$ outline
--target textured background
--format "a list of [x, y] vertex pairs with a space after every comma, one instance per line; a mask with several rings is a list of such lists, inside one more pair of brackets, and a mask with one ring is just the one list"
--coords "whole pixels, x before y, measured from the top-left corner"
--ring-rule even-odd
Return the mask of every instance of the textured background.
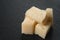
[[44, 40], [36, 35], [23, 35], [25, 34], [21, 35], [21, 22], [23, 21], [24, 17], [25, 11], [32, 6], [35, 6], [41, 9], [47, 9], [45, 8], [49, 7], [53, 8], [54, 12], [54, 23], [48, 34], [49, 35], [47, 35], [45, 40], [60, 40], [60, 0], [0, 0], [0, 5], [1, 3], [0, 7], [0, 11], [1, 9], [0, 14], [0, 40], [22, 40], [20, 39], [25, 40]]

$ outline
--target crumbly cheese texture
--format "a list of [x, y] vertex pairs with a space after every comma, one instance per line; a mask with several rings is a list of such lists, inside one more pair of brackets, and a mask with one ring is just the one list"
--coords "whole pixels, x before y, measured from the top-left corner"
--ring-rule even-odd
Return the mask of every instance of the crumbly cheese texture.
[[50, 17], [50, 20], [52, 21], [50, 21], [52, 25], [53, 23], [53, 9], [51, 8], [47, 8], [46, 11], [48, 17]]
[[37, 24], [35, 27], [35, 34], [39, 35], [41, 38], [45, 39], [47, 33], [50, 27], [50, 25], [46, 25], [46, 26], [41, 24]]
[[46, 15], [46, 11], [44, 10], [42, 10], [38, 8], [33, 6], [32, 8], [31, 6], [31, 8], [27, 10], [25, 15], [29, 17], [39, 23], [40, 23], [45, 19]]
[[53, 24], [53, 9], [51, 8], [47, 8], [46, 11], [46, 16], [42, 23], [42, 24], [47, 25], [51, 24], [49, 23]]
[[38, 35], [44, 39], [45, 39], [47, 33], [49, 29], [53, 23], [53, 9], [51, 8], [47, 8], [46, 10], [42, 10], [34, 6], [32, 7], [26, 11], [25, 16], [24, 22], [23, 20], [21, 27], [22, 25], [22, 33], [27, 34], [33, 34], [34, 33]]
[[24, 21], [22, 23], [22, 33], [27, 34], [33, 34], [35, 23], [36, 22], [28, 17], [25, 17]]
[[53, 12], [52, 8], [47, 8], [46, 11], [46, 16], [42, 23], [41, 24], [37, 24], [35, 27], [35, 34], [36, 34], [43, 38], [44, 40], [45, 38], [47, 33], [53, 22]]

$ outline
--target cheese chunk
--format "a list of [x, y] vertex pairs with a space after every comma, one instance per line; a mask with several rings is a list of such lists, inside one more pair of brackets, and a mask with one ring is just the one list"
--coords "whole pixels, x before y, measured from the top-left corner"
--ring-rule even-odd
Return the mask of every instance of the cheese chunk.
[[38, 8], [33, 6], [32, 8], [31, 6], [31, 8], [27, 10], [25, 15], [36, 21], [38, 23], [42, 23], [43, 19], [44, 20], [46, 16], [46, 11], [44, 10], [42, 10]]
[[35, 21], [29, 18], [30, 17], [25, 17], [24, 21], [22, 23], [22, 33], [27, 34], [33, 34], [34, 31]]
[[46, 11], [47, 15], [51, 18], [51, 24], [53, 24], [53, 9], [51, 8], [47, 8]]
[[43, 22], [41, 22], [45, 25], [47, 25], [51, 23], [52, 25], [53, 23], [53, 9], [51, 8], [47, 8], [46, 11], [46, 16]]
[[39, 35], [41, 38], [45, 39], [47, 33], [50, 27], [50, 25], [46, 25], [46, 26], [41, 24], [37, 24], [35, 27], [35, 34]]

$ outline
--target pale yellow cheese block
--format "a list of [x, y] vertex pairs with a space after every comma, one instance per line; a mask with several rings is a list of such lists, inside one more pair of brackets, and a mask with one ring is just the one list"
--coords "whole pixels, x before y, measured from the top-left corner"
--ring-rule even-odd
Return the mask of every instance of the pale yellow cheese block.
[[25, 15], [36, 21], [38, 23], [42, 23], [43, 19], [44, 20], [46, 16], [46, 11], [44, 10], [42, 10], [38, 8], [33, 6], [34, 7], [32, 7], [26, 11]]
[[35, 27], [35, 34], [39, 35], [41, 38], [45, 39], [47, 33], [50, 27], [50, 25], [46, 25], [46, 26], [41, 24], [37, 24]]
[[51, 23], [52, 25], [53, 23], [53, 9], [51, 8], [47, 8], [46, 11], [46, 16], [42, 23], [45, 25], [47, 25]]
[[34, 32], [35, 21], [29, 18], [30, 17], [25, 17], [24, 22], [23, 20], [21, 27], [22, 25], [22, 33], [27, 34], [33, 34]]
[[52, 21], [51, 22], [53, 25], [53, 9], [51, 8], [47, 8], [46, 11], [48, 15], [49, 16], [50, 16]]

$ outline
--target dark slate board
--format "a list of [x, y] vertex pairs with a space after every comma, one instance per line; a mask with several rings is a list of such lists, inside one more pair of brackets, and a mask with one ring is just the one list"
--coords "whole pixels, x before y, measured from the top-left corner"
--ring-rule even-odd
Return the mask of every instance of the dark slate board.
[[32, 6], [35, 6], [41, 9], [46, 9], [48, 7], [53, 8], [54, 12], [54, 23], [52, 27], [48, 33], [45, 40], [60, 40], [60, 0], [1, 0], [0, 3], [1, 4], [0, 7], [1, 8], [0, 11], [1, 9], [0, 16], [1, 16], [0, 19], [1, 23], [0, 21], [1, 24], [0, 29], [0, 40], [44, 40], [42, 38], [34, 34], [35, 35], [27, 35], [21, 34], [21, 22], [23, 21], [24, 17], [24, 15], [27, 9], [28, 9]]

